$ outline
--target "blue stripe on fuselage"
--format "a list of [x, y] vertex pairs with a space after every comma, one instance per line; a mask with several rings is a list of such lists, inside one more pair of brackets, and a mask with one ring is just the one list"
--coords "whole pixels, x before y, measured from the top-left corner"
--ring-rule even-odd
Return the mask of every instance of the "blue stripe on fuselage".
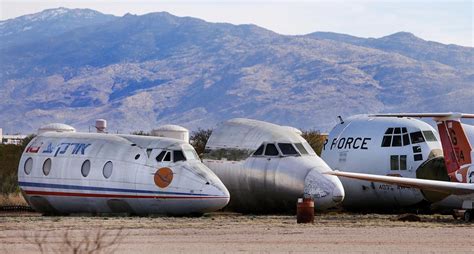
[[142, 190], [127, 189], [113, 188], [100, 187], [90, 186], [85, 186], [69, 185], [57, 184], [43, 183], [27, 182], [23, 182], [19, 181], [19, 185], [22, 187], [30, 187], [51, 188], [58, 189], [81, 190], [98, 191], [119, 192], [135, 193], [158, 194], [164, 194], [181, 195], [204, 196], [211, 196], [213, 195], [205, 194], [187, 193], [158, 191]]

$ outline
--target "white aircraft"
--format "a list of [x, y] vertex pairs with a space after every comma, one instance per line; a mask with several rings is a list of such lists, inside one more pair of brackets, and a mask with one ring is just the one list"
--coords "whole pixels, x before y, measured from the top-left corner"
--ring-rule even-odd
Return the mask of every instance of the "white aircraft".
[[80, 133], [70, 126], [62, 124], [51, 124], [41, 129], [38, 136], [30, 142], [21, 157], [18, 172], [19, 185], [26, 200], [36, 211], [46, 214], [66, 214], [77, 213], [100, 214], [118, 213], [137, 214], [197, 215], [223, 208], [229, 202], [229, 192], [216, 175], [201, 163], [193, 148], [186, 141], [170, 138], [147, 136], [109, 134], [101, 133]]
[[[357, 115], [343, 120], [331, 130], [322, 151], [322, 159], [334, 170], [349, 172], [394, 176], [402, 176], [406, 178], [417, 178], [443, 180], [448, 180], [442, 156], [442, 148], [435, 130], [428, 124], [420, 120], [408, 118], [378, 117], [363, 115]], [[371, 208], [390, 209], [423, 204], [430, 200], [441, 200], [447, 196], [436, 193], [382, 183], [341, 178], [345, 190], [346, 196], [343, 202], [343, 207], [361, 209]]]
[[333, 207], [342, 201], [344, 197], [344, 190], [338, 178], [321, 174], [332, 170], [318, 157], [308, 143], [302, 138], [297, 129], [249, 119], [237, 118], [225, 122], [214, 130], [207, 143], [203, 161], [208, 167], [216, 173], [230, 191], [232, 198], [229, 206], [236, 211], [263, 213], [286, 212], [295, 210], [297, 199], [304, 196], [314, 197], [316, 209], [324, 209]]
[[374, 181], [432, 191], [449, 195], [461, 201], [459, 208], [465, 209], [464, 218], [467, 221], [472, 221], [473, 217], [474, 197], [474, 167], [472, 163], [474, 155], [471, 143], [474, 138], [474, 126], [467, 125], [460, 122], [460, 118], [474, 118], [474, 114], [448, 113], [429, 113], [425, 114], [411, 113], [405, 113], [401, 114], [385, 114], [373, 115], [377, 117], [431, 117], [436, 121], [440, 135], [444, 153], [447, 172], [451, 181], [428, 180], [422, 179], [408, 179], [405, 177], [380, 176], [367, 174], [344, 172], [328, 172], [330, 174], [367, 181]]

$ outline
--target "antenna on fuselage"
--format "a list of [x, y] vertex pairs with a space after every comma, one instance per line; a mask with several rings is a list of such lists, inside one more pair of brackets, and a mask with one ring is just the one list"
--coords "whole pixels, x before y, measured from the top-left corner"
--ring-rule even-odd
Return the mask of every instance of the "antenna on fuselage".
[[340, 124], [344, 124], [344, 122], [341, 116], [340, 115], [336, 117], [339, 119], [340, 123]]
[[97, 133], [106, 133], [107, 123], [105, 119], [96, 119], [96, 122], [95, 127], [97, 131]]

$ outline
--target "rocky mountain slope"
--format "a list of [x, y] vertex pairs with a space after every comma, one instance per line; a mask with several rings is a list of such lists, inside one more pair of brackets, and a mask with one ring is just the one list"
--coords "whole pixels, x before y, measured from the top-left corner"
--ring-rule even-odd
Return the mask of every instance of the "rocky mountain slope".
[[[36, 31], [52, 31], [51, 33], [31, 32], [30, 36], [14, 36], [30, 24], [19, 25], [27, 16], [0, 22], [1, 59], [0, 80], [0, 119], [6, 132], [31, 132], [43, 123], [64, 122], [85, 130], [97, 118], [107, 118], [111, 129], [126, 132], [134, 130], [148, 130], [160, 124], [175, 123], [192, 129], [213, 127], [216, 123], [234, 117], [249, 117], [302, 128], [328, 131], [336, 122], [336, 115], [348, 116], [359, 113], [401, 111], [474, 111], [474, 49], [425, 41], [407, 33], [399, 33], [377, 39], [367, 39], [331, 33], [315, 33], [303, 36], [286, 36], [252, 25], [234, 25], [223, 23], [211, 23], [188, 17], [177, 17], [165, 12], [115, 17], [88, 10], [60, 8], [32, 14], [49, 22], [34, 21]], [[72, 23], [58, 28], [58, 24], [66, 24], [67, 19]]]

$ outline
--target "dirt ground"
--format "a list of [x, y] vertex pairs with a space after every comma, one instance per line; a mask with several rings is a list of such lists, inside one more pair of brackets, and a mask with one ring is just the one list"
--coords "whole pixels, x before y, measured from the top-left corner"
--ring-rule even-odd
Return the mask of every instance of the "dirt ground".
[[30, 213], [0, 214], [0, 253], [37, 253], [42, 252], [72, 253], [76, 250], [91, 250], [98, 247], [100, 253], [319, 253], [474, 253], [474, 224], [467, 224], [460, 220], [454, 220], [452, 216], [430, 215], [421, 215], [422, 222], [404, 222], [395, 220], [396, 215], [333, 213], [317, 215], [314, 224], [297, 224], [294, 216], [258, 216], [223, 213], [210, 214], [199, 218], [151, 217], [46, 217]]

